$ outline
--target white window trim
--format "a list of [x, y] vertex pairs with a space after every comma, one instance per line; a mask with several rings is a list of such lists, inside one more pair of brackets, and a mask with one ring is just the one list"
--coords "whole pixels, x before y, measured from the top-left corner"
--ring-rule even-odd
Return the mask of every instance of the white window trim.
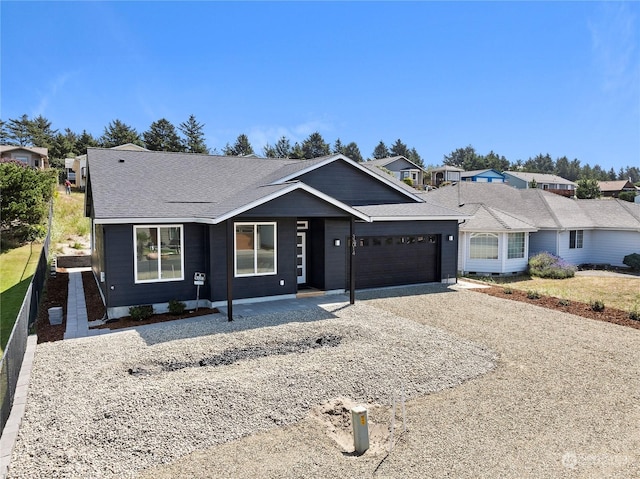
[[[518, 260], [523, 259], [526, 255], [526, 234], [523, 232], [517, 232], [513, 233], [507, 233], [507, 260]], [[509, 247], [512, 236], [510, 235], [519, 235], [522, 234], [522, 247], [521, 256], [516, 256], [510, 257], [509, 254]]]
[[[159, 225], [155, 224], [144, 224], [142, 225], [134, 225], [133, 230], [133, 239], [134, 279], [134, 284], [184, 281], [184, 248], [184, 228], [182, 224], [163, 224]], [[162, 261], [161, 254], [158, 255], [158, 279], [140, 280], [138, 279], [137, 242], [137, 234], [136, 232], [138, 228], [156, 228], [158, 231], [158, 235], [160, 235], [160, 228], [180, 228], [180, 250], [181, 276], [178, 278], [161, 278], [161, 267]], [[160, 245], [160, 237], [157, 238], [157, 244]]]
[[[236, 222], [234, 225], [234, 277], [250, 277], [276, 275], [277, 273], [278, 260], [277, 249], [277, 222]], [[253, 240], [254, 248], [254, 273], [238, 273], [237, 269], [238, 265], [237, 258], [237, 249], [236, 228], [239, 226], [253, 226], [254, 242]], [[258, 243], [257, 238], [257, 230], [259, 225], [272, 225], [274, 229], [274, 271], [261, 273], [257, 272], [257, 259], [258, 257], [256, 249]]]
[[[471, 233], [469, 239], [469, 260], [476, 261], [495, 261], [500, 260], [501, 256], [500, 245], [500, 238], [498, 234], [492, 233]], [[483, 238], [481, 237], [492, 238], [496, 238], [498, 243], [497, 244], [497, 254], [496, 258], [488, 258], [484, 257], [480, 258], [472, 257], [472, 248], [471, 241], [476, 238]]]

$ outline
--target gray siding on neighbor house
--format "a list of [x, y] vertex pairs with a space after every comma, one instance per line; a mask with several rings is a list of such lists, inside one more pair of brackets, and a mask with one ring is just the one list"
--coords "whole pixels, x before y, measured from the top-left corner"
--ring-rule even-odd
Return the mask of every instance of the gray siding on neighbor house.
[[196, 295], [196, 288], [193, 283], [193, 279], [195, 271], [203, 271], [207, 263], [207, 234], [205, 226], [196, 224], [183, 224], [184, 246], [184, 280], [179, 281], [156, 282], [136, 284], [134, 276], [134, 253], [133, 224], [124, 225], [103, 225], [104, 255], [110, 260], [105, 272], [104, 290], [108, 308], [147, 304], [165, 303], [173, 299], [183, 301], [195, 299]]
[[374, 204], [391, 204], [401, 202], [411, 202], [410, 198], [389, 186], [384, 184], [379, 180], [341, 161], [335, 161], [320, 168], [301, 175], [299, 179], [310, 186], [347, 204], [355, 206]]
[[526, 181], [511, 175], [505, 172], [504, 175], [505, 179], [505, 183], [509, 184], [509, 185], [519, 189], [527, 189], [528, 187], [528, 182]]
[[529, 249], [528, 253], [530, 257], [542, 252], [548, 252], [557, 256], [557, 238], [558, 232], [555, 230], [540, 230], [540, 231], [529, 233]]

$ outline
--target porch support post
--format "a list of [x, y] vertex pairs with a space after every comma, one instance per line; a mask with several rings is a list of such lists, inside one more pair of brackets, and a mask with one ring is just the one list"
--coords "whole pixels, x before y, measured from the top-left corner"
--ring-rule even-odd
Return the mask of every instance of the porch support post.
[[351, 250], [349, 255], [350, 285], [350, 304], [355, 304], [355, 255], [356, 247], [354, 227], [354, 219], [353, 215], [350, 219], [350, 240]]
[[227, 265], [227, 309], [228, 321], [233, 321], [233, 284], [234, 270], [233, 266], [234, 258], [234, 233], [233, 220], [229, 219], [225, 222], [227, 223], [226, 232]]

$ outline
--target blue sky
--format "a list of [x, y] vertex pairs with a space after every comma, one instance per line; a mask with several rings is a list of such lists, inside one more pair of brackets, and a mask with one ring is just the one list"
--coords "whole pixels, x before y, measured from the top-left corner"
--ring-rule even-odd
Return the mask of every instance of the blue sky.
[[417, 149], [426, 164], [440, 165], [445, 154], [470, 144], [482, 155], [492, 150], [514, 161], [548, 153], [554, 158], [563, 156], [606, 169], [640, 165], [640, 2], [170, 2], [18, 2], [0, 1], [1, 29], [1, 119], [43, 115], [58, 129], [87, 130], [98, 138], [110, 121], [118, 119], [142, 132], [162, 117], [177, 125], [193, 114], [203, 124], [208, 146], [219, 150], [245, 132], [257, 153], [284, 134], [293, 143], [318, 130], [327, 141], [356, 142], [366, 159], [381, 139], [389, 146], [398, 139]]

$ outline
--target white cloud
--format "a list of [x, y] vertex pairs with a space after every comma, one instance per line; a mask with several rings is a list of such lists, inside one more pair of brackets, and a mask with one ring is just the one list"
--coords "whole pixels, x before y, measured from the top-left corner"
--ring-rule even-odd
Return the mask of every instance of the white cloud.
[[273, 145], [283, 136], [289, 140], [292, 146], [297, 142], [300, 143], [306, 139], [309, 135], [317, 131], [324, 137], [325, 141], [329, 142], [332, 140], [327, 138], [324, 133], [333, 130], [332, 124], [319, 120], [312, 120], [297, 125], [287, 126], [253, 126], [247, 133], [254, 150], [257, 154], [261, 154], [264, 146], [268, 144]]
[[58, 94], [67, 83], [75, 74], [75, 72], [65, 72], [60, 74], [56, 77], [47, 85], [46, 90], [41, 96], [39, 101], [32, 114], [33, 117], [40, 115], [46, 116], [45, 113], [50, 103]]

